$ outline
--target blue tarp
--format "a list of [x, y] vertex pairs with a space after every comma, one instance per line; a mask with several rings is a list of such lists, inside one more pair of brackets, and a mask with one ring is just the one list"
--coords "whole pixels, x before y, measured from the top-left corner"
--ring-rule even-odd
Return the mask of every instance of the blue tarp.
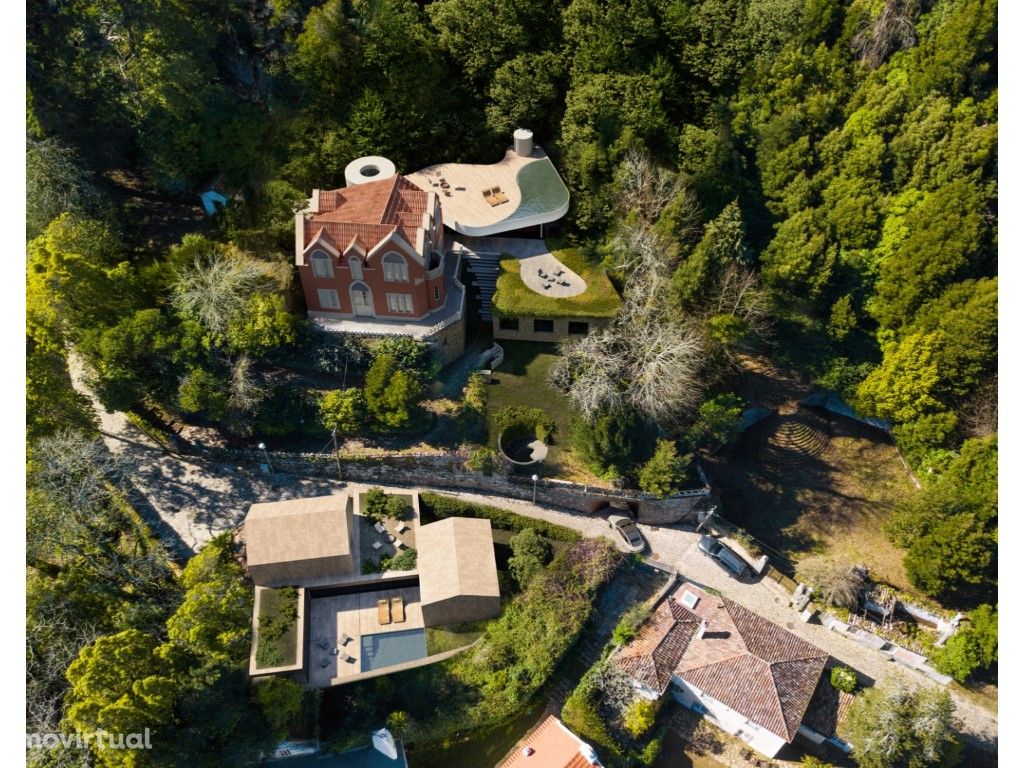
[[816, 392], [799, 402], [801, 405], [820, 408], [861, 422], [885, 431], [891, 431], [892, 423], [884, 419], [862, 416], [856, 413], [853, 408], [848, 405], [834, 392]]
[[228, 200], [225, 196], [215, 190], [209, 189], [199, 195], [206, 214], [212, 217], [217, 212], [218, 206], [222, 208], [227, 204]]

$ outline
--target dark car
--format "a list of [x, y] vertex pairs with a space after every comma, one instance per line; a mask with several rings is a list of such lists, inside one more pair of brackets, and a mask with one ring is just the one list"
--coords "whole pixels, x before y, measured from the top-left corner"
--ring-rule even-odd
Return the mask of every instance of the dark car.
[[633, 521], [626, 517], [621, 515], [611, 515], [607, 519], [611, 527], [616, 531], [627, 548], [631, 552], [641, 552], [645, 548], [646, 543]]
[[731, 575], [737, 578], [743, 575], [747, 569], [747, 563], [735, 552], [711, 536], [705, 534], [698, 543], [698, 547], [702, 553], [711, 558]]

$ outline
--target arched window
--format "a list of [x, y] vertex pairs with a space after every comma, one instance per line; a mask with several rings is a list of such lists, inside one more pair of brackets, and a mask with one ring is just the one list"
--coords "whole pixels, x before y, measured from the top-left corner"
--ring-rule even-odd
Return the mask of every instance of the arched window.
[[314, 276], [318, 278], [332, 278], [334, 275], [330, 256], [322, 250], [315, 250], [312, 254], [310, 260], [312, 267]]
[[404, 257], [395, 252], [389, 252], [382, 259], [384, 279], [390, 282], [407, 282], [409, 279], [407, 262]]
[[359, 280], [363, 279], [362, 263], [360, 258], [354, 255], [349, 258], [349, 266], [351, 273], [351, 278], [354, 280]]
[[374, 314], [371, 290], [364, 282], [353, 282], [350, 287], [350, 298], [352, 303], [353, 313], [358, 316], [373, 316]]

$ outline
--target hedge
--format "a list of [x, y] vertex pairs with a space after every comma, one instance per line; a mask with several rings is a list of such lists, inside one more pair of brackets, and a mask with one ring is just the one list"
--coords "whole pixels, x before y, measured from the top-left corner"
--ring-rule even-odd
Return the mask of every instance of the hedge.
[[510, 511], [490, 506], [470, 503], [448, 496], [432, 493], [420, 493], [420, 513], [438, 519], [453, 517], [469, 517], [487, 519], [491, 521], [495, 527], [518, 532], [528, 528], [532, 528], [548, 539], [559, 541], [574, 542], [582, 538], [580, 532], [560, 525], [523, 516]]

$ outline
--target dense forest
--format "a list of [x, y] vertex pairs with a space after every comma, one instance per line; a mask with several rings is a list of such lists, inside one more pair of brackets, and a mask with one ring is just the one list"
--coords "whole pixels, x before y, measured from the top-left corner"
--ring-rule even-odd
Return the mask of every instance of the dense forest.
[[[991, 0], [485, 0], [151, 0], [75, 0], [27, 5], [27, 309], [30, 730], [127, 730], [155, 719], [175, 732], [175, 753], [146, 756], [159, 765], [242, 765], [281, 726], [266, 722], [292, 691], [245, 694], [244, 661], [251, 599], [227, 539], [208, 547], [181, 572], [124, 498], [125, 467], [104, 453], [88, 401], [71, 386], [70, 361], [83, 360], [91, 387], [108, 410], [153, 409], [215, 421], [233, 434], [278, 433], [317, 415], [317, 403], [288, 400], [287, 390], [260, 379], [260, 366], [271, 360], [329, 375], [377, 366], [383, 399], [415, 400], [425, 381], [396, 375], [414, 351], [398, 346], [373, 361], [343, 340], [325, 338], [306, 323], [291, 269], [293, 210], [313, 189], [342, 186], [344, 165], [365, 153], [388, 156], [405, 172], [439, 161], [495, 162], [517, 126], [530, 126], [561, 171], [573, 198], [564, 233], [589, 259], [607, 266], [626, 299], [618, 326], [566, 352], [557, 376], [576, 408], [579, 438], [605, 466], [654, 458], [626, 443], [647, 424], [692, 446], [713, 438], [722, 413], [742, 405], [719, 385], [739, 354], [758, 348], [841, 396], [861, 413], [891, 421], [894, 439], [926, 487], [892, 516], [889, 535], [908, 550], [907, 573], [917, 588], [944, 601], [968, 592], [970, 607], [996, 601], [997, 137], [996, 3]], [[197, 232], [167, 226], [159, 212], [190, 205], [212, 183], [232, 194], [228, 209]], [[691, 374], [670, 389], [642, 388], [664, 362], [643, 357], [665, 340]], [[40, 765], [73, 765], [87, 757], [68, 751], [35, 757]], [[347, 400], [334, 403], [336, 423], [358, 429]], [[372, 411], [384, 425], [405, 411]], [[126, 754], [107, 753], [102, 764], [120, 765]]]

